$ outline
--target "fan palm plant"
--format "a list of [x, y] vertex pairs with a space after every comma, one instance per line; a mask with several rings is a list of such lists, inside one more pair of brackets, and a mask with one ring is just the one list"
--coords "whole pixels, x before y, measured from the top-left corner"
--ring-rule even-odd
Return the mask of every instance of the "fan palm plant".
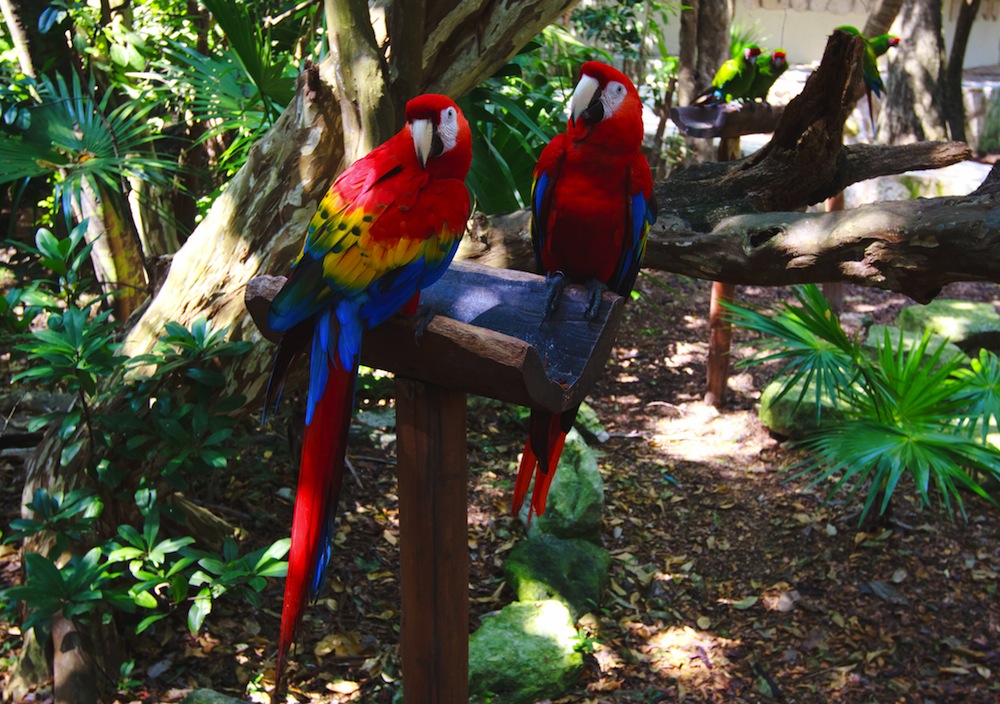
[[207, 0], [205, 4], [225, 35], [226, 45], [206, 55], [187, 44], [170, 40], [163, 41], [161, 57], [153, 62], [152, 70], [132, 75], [152, 82], [165, 102], [174, 103], [190, 113], [190, 119], [201, 127], [197, 141], [220, 140], [226, 147], [217, 157], [218, 174], [227, 181], [242, 165], [253, 143], [270, 128], [293, 97], [297, 68], [288, 53], [277, 48], [249, 4]]
[[74, 72], [69, 83], [58, 73], [53, 80], [43, 76], [36, 85], [38, 98], [29, 104], [18, 106], [18, 122], [14, 128], [0, 131], [0, 184], [39, 178], [48, 179], [68, 221], [71, 213], [78, 223], [87, 220], [89, 224], [88, 241], [95, 242], [92, 257], [98, 277], [115, 293], [115, 308], [118, 318], [125, 319], [141, 300], [147, 283], [146, 266], [137, 230], [128, 206], [127, 195], [135, 191], [132, 182], [168, 186], [177, 167], [173, 160], [159, 156], [152, 147], [161, 136], [150, 129], [149, 116], [154, 104], [128, 100], [116, 108], [112, 104], [112, 90], [104, 91], [99, 98], [96, 82], [92, 78], [86, 86]]
[[[742, 364], [756, 364], [768, 361], [782, 361], [780, 397], [799, 385], [798, 404], [810, 390], [815, 390], [817, 427], [795, 445], [804, 450], [807, 458], [797, 465], [798, 476], [810, 475], [814, 484], [833, 480], [831, 492], [849, 486], [852, 494], [866, 487], [866, 496], [860, 516], [863, 522], [874, 507], [882, 518], [890, 509], [892, 497], [904, 477], [909, 476], [923, 506], [930, 503], [932, 491], [951, 516], [956, 504], [964, 517], [963, 491], [992, 500], [971, 472], [1000, 479], [1000, 453], [985, 440], [1000, 415], [1000, 367], [996, 355], [985, 351], [966, 369], [961, 356], [946, 357], [944, 342], [932, 347], [930, 333], [926, 331], [918, 343], [908, 346], [901, 333], [895, 341], [887, 329], [872, 358], [844, 329], [816, 285], [796, 288], [797, 305], [785, 304], [773, 315], [739, 306], [728, 306], [734, 323], [764, 335], [762, 352]], [[833, 398], [843, 410], [842, 417], [822, 421], [822, 397]]]

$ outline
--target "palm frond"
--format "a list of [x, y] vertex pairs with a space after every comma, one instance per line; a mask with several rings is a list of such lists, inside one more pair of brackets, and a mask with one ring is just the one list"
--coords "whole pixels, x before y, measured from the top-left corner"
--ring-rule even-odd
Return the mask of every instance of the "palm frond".
[[844, 332], [831, 308], [817, 286], [810, 284], [793, 289], [798, 305], [784, 303], [772, 314], [730, 303], [724, 304], [733, 323], [762, 335], [759, 353], [737, 363], [742, 367], [769, 362], [780, 362], [782, 366], [778, 374], [783, 383], [775, 398], [781, 398], [802, 382], [797, 404], [805, 398], [812, 384], [817, 388], [815, 407], [817, 421], [821, 418], [823, 398], [846, 397], [850, 402], [860, 374], [858, 366], [861, 354], [858, 344]]
[[953, 373], [962, 383], [960, 389], [955, 395], [963, 410], [963, 425], [973, 433], [978, 429], [982, 442], [985, 443], [990, 432], [1000, 428], [1000, 359], [992, 351], [981, 349], [978, 357], [971, 360], [968, 368], [960, 368]]

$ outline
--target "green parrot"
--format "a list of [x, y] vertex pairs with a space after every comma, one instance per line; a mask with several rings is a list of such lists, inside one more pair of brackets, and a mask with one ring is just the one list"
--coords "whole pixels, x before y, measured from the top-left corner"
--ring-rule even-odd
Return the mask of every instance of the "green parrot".
[[751, 101], [761, 100], [767, 106], [767, 94], [777, 79], [787, 68], [786, 52], [782, 49], [777, 49], [769, 54], [761, 54], [757, 59], [754, 65], [754, 75], [746, 96]]
[[837, 27], [835, 31], [839, 30], [855, 36], [861, 36], [865, 43], [865, 50], [862, 59], [862, 63], [863, 79], [870, 98], [871, 92], [874, 91], [877, 96], [881, 96], [882, 92], [885, 88], [879, 72], [876, 60], [877, 56], [870, 40], [864, 37], [856, 27], [845, 25]]
[[698, 96], [691, 104], [698, 105], [704, 104], [715, 105], [733, 100], [741, 100], [745, 99], [754, 76], [754, 65], [760, 53], [760, 48], [756, 45], [750, 44], [745, 46], [739, 55], [724, 62], [714, 76], [711, 87]]
[[889, 48], [895, 47], [899, 44], [900, 40], [898, 36], [893, 35], [886, 33], [874, 37], [868, 40], [868, 43], [874, 51], [876, 58], [887, 53]]
[[[855, 36], [860, 36], [864, 41], [865, 47], [862, 59], [862, 71], [869, 108], [869, 115], [874, 131], [873, 105], [871, 95], [873, 91], [879, 98], [885, 89], [877, 64], [877, 56], [870, 40], [863, 36], [856, 27], [846, 25], [837, 27], [835, 31], [839, 30]], [[887, 39], [887, 51], [889, 40]]]

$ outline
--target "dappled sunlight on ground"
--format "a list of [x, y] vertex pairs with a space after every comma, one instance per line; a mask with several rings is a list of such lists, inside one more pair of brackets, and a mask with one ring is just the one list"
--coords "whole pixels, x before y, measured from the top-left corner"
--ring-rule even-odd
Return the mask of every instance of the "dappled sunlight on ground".
[[676, 406], [677, 413], [650, 419], [651, 444], [669, 455], [686, 461], [704, 463], [723, 463], [735, 461], [742, 465], [757, 458], [764, 446], [764, 436], [759, 431], [754, 412], [743, 410], [721, 413], [712, 406], [697, 402]]
[[739, 641], [723, 637], [685, 625], [666, 628], [650, 637], [644, 650], [650, 669], [671, 681], [677, 686], [679, 699], [686, 696], [691, 687], [701, 688], [711, 681], [713, 687], [724, 687], [731, 678], [728, 671], [731, 664], [725, 652], [739, 645]]

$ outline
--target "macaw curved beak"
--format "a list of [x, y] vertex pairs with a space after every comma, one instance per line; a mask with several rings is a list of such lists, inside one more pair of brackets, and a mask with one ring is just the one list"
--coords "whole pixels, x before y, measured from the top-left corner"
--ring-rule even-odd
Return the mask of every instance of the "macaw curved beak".
[[603, 107], [601, 101], [602, 94], [598, 80], [588, 75], [582, 75], [572, 95], [570, 103], [570, 119], [574, 125], [582, 117], [589, 123], [599, 122], [604, 116]]
[[437, 136], [432, 121], [427, 119], [415, 119], [410, 122], [410, 130], [417, 158], [422, 168], [425, 167], [427, 160], [441, 151], [440, 139]]

